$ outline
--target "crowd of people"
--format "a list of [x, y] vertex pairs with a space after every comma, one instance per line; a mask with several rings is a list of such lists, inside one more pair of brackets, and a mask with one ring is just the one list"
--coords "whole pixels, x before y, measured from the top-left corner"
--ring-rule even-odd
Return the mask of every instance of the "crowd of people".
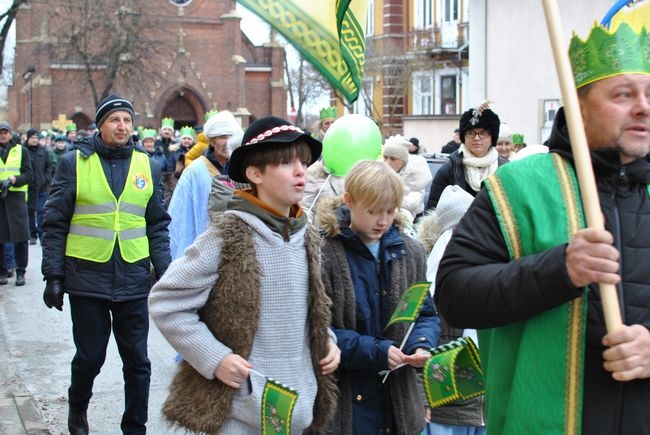
[[[71, 363], [68, 424], [71, 435], [90, 433], [87, 411], [95, 379], [104, 363], [109, 337], [113, 333], [123, 362], [125, 406], [120, 428], [124, 434], [146, 434], [151, 365], [146, 352], [150, 318], [178, 353], [179, 365], [162, 410], [170, 424], [195, 433], [260, 434], [266, 400], [265, 383], [270, 377], [298, 391], [289, 416], [273, 415], [273, 425], [287, 433], [396, 434], [464, 434], [577, 433], [650, 434], [647, 397], [650, 392], [650, 279], [643, 266], [650, 258], [650, 51], [631, 48], [648, 41], [624, 22], [613, 40], [631, 61], [602, 63], [592, 72], [588, 63], [574, 62], [578, 97], [606, 227], [586, 228], [565, 112], [560, 109], [545, 148], [526, 152], [522, 134], [513, 133], [485, 101], [462, 113], [446, 163], [432, 176], [417, 139], [396, 135], [383, 139], [381, 159], [357, 161], [345, 175], [332, 176], [321, 154], [328, 128], [336, 122], [336, 108], [325, 108], [313, 135], [275, 115], [258, 118], [244, 129], [229, 111], [208, 113], [201, 132], [184, 126], [176, 138], [173, 118], [164, 118], [159, 129], [143, 129], [134, 135], [134, 106], [128, 99], [112, 94], [96, 105], [96, 131], [44, 138], [37, 130], [29, 130], [21, 143], [7, 122], [0, 122], [0, 241], [12, 253], [0, 257], [0, 284], [8, 285], [9, 257], [15, 261], [16, 285], [24, 285], [30, 242], [43, 248], [44, 303], [61, 311], [67, 293], [76, 353]], [[485, 395], [430, 408], [422, 393], [422, 370], [433, 348], [462, 337], [472, 337], [479, 346], [485, 382]], [[431, 283], [412, 324], [389, 322], [407, 288], [426, 279]], [[597, 282], [616, 286], [624, 324], [615, 330], [606, 330]]]

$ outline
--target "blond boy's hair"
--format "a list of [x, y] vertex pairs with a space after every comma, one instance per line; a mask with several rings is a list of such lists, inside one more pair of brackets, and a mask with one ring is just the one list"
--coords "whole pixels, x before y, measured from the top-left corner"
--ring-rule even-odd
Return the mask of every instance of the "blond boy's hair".
[[345, 190], [355, 202], [358, 202], [363, 208], [372, 209], [388, 207], [400, 208], [403, 199], [404, 191], [403, 182], [396, 172], [385, 163], [381, 161], [361, 161], [352, 168], [347, 175], [345, 181]]

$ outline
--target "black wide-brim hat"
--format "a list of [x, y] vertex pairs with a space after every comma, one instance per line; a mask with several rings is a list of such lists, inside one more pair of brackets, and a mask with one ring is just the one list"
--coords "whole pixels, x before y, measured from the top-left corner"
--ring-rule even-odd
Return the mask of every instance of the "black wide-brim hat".
[[299, 139], [304, 140], [308, 145], [311, 151], [311, 160], [310, 164], [315, 162], [320, 157], [322, 149], [322, 143], [291, 123], [281, 118], [273, 116], [257, 119], [246, 130], [243, 136], [242, 145], [232, 152], [228, 164], [228, 175], [230, 179], [238, 182], [247, 183], [243, 161], [248, 154], [260, 150], [261, 148], [280, 144], [291, 143]]

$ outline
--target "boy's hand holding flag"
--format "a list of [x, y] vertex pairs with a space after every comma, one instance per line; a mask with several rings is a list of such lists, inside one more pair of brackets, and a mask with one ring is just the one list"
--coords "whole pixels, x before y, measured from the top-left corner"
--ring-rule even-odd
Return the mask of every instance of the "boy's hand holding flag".
[[[411, 324], [399, 348], [400, 352], [403, 349], [412, 331], [426, 298], [429, 294], [431, 283], [423, 281], [414, 284], [405, 291], [402, 295], [393, 314], [386, 325], [384, 330], [388, 329], [391, 325], [404, 322], [410, 322]], [[416, 366], [420, 366], [427, 360], [429, 355], [426, 351], [416, 351], [415, 355], [403, 357], [404, 363], [388, 371], [383, 371], [378, 374], [385, 375], [381, 383], [385, 382], [390, 372], [408, 364]]]

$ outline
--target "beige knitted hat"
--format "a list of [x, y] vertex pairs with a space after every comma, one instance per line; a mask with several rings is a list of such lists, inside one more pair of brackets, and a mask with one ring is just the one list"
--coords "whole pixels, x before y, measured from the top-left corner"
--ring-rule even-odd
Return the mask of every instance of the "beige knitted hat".
[[385, 141], [382, 152], [384, 156], [388, 156], [396, 158], [406, 163], [408, 162], [409, 154], [409, 148], [412, 144], [406, 138], [398, 134], [390, 137]]

